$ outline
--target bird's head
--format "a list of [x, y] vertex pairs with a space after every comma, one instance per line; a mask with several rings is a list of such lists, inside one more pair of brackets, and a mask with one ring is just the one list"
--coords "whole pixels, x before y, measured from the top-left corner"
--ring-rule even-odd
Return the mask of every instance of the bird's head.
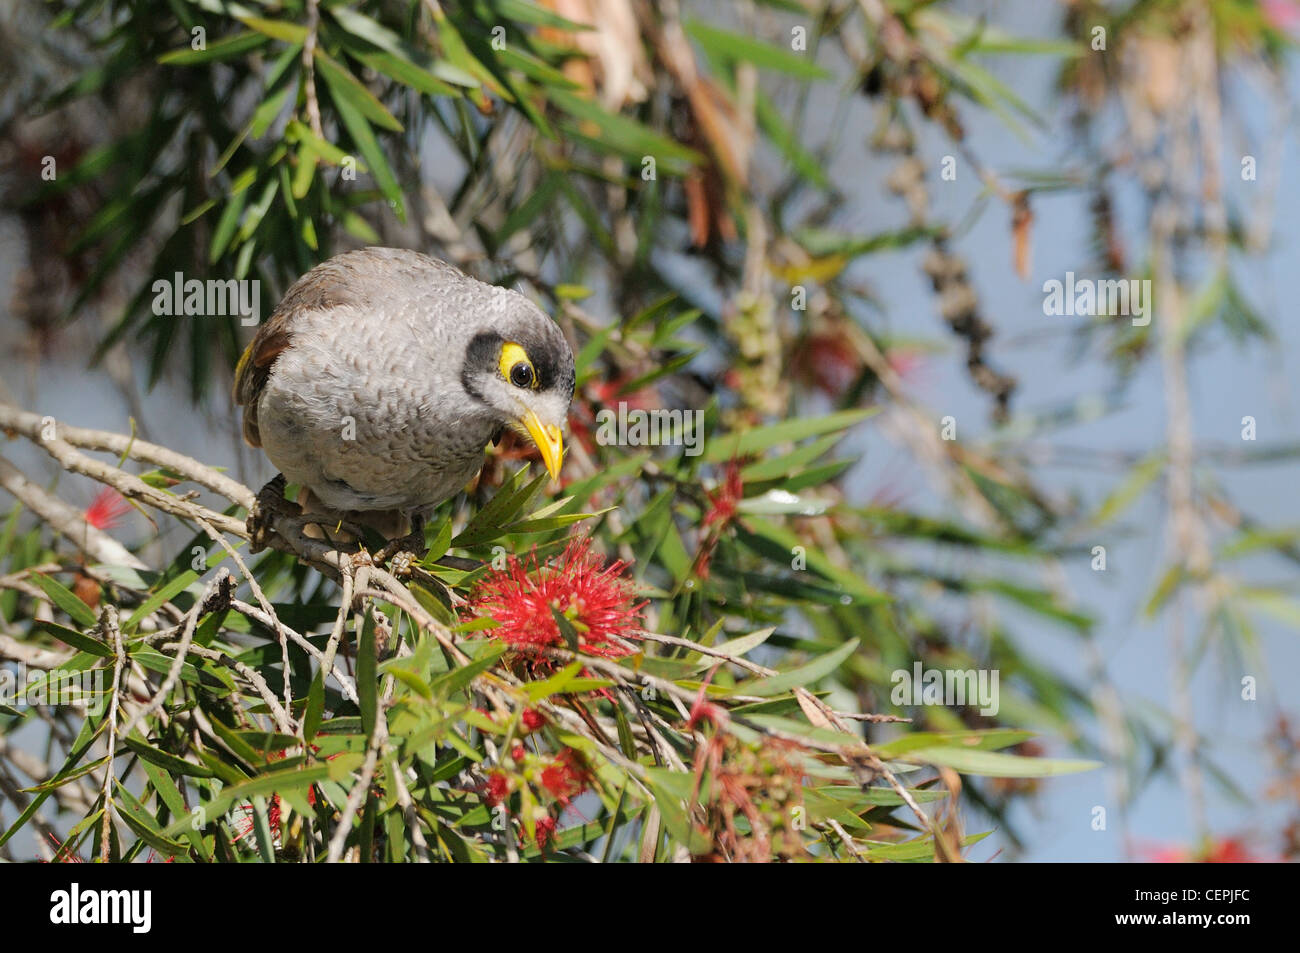
[[559, 476], [563, 453], [563, 431], [575, 385], [574, 356], [559, 326], [530, 302], [513, 291], [494, 302], [489, 328], [475, 333], [467, 348], [461, 384], [473, 399], [487, 406], [502, 424], [534, 440], [553, 479]]

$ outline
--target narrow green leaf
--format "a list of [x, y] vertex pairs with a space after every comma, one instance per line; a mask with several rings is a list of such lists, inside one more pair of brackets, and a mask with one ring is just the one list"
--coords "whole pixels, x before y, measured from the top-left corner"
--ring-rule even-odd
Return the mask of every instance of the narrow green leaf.
[[782, 694], [795, 688], [804, 686], [826, 676], [838, 669], [841, 664], [855, 652], [859, 644], [859, 639], [852, 639], [832, 651], [790, 671], [773, 676], [758, 679], [738, 685], [735, 690], [737, 694], [765, 697]]

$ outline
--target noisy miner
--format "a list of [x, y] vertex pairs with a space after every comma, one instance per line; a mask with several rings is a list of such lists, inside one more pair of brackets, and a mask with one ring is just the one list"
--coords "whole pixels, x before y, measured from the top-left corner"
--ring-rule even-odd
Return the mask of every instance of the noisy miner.
[[508, 427], [532, 439], [553, 479], [560, 473], [563, 451], [562, 434], [575, 384], [574, 354], [559, 327], [521, 293], [475, 280], [446, 262], [410, 250], [371, 247], [335, 256], [311, 270], [295, 282], [239, 359], [233, 397], [243, 409], [243, 435], [252, 446], [261, 447], [281, 474], [264, 488], [249, 520], [255, 550], [266, 546], [266, 508], [285, 512], [285, 481], [302, 485], [298, 503], [304, 513], [324, 511], [331, 518], [367, 524], [390, 536], [413, 530], [393, 551], [423, 547], [422, 526], [431, 509], [464, 488], [483, 466], [485, 447]]

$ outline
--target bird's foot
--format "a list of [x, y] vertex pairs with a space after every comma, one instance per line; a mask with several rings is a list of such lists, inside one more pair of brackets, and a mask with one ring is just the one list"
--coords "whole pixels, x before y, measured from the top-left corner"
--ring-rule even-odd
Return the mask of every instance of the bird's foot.
[[373, 555], [374, 562], [378, 564], [389, 563], [388, 569], [396, 576], [401, 577], [410, 573], [413, 563], [419, 560], [427, 551], [424, 533], [424, 519], [417, 516], [412, 519], [412, 531], [406, 535], [393, 540]]
[[284, 495], [287, 481], [283, 474], [278, 474], [259, 490], [246, 519], [246, 528], [250, 538], [249, 553], [257, 553], [267, 548], [270, 536], [274, 533], [273, 524], [275, 516], [289, 516], [298, 517], [301, 511], [296, 504], [286, 499]]

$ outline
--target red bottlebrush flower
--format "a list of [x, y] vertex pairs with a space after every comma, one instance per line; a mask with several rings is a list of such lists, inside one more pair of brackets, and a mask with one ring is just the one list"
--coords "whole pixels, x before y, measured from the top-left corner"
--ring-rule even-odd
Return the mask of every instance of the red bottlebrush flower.
[[1177, 846], [1156, 844], [1145, 848], [1139, 848], [1138, 852], [1149, 862], [1162, 863], [1259, 863], [1268, 861], [1251, 851], [1242, 839], [1237, 837], [1224, 837], [1209, 842], [1198, 848], [1188, 848]]
[[560, 753], [552, 764], [542, 770], [539, 780], [542, 786], [562, 804], [567, 805], [570, 800], [586, 789], [590, 779], [590, 774], [582, 764], [573, 749], [566, 749]]
[[706, 721], [710, 722], [716, 727], [724, 727], [729, 717], [727, 711], [722, 707], [707, 701], [707, 689], [717, 669], [716, 665], [708, 674], [690, 710], [687, 725], [687, 731], [692, 730], [699, 724]]
[[83, 515], [87, 523], [100, 530], [107, 530], [116, 526], [124, 515], [131, 509], [131, 504], [116, 491], [109, 487], [105, 487], [96, 496], [92, 502], [85, 510]]
[[1204, 863], [1257, 863], [1261, 859], [1250, 851], [1240, 838], [1224, 838], [1213, 843], [1201, 858]]
[[538, 849], [544, 850], [548, 842], [554, 837], [557, 826], [556, 820], [549, 816], [539, 817], [535, 822], [535, 839]]
[[510, 790], [510, 781], [503, 772], [493, 772], [489, 777], [483, 795], [484, 801], [491, 807], [495, 807], [502, 803], [508, 795]]
[[722, 532], [735, 518], [739, 505], [743, 499], [743, 485], [739, 463], [732, 459], [728, 464], [723, 478], [716, 491], [707, 494], [710, 505], [702, 519], [702, 527], [712, 527], [712, 531], [703, 535], [694, 562], [694, 570], [700, 579], [708, 579], [710, 563]]
[[[58, 863], [85, 863], [84, 859], [79, 855], [73, 852], [70, 845], [66, 843], [62, 843], [52, 834], [47, 834], [48, 838], [55, 845], [55, 852], [53, 860], [49, 862]], [[44, 863], [47, 861], [40, 861]]]
[[[234, 838], [234, 843], [251, 835], [255, 827], [255, 810], [252, 804], [243, 804], [238, 809], [242, 815], [235, 823], [236, 836]], [[278, 794], [273, 794], [268, 802], [267, 811], [267, 818], [274, 845], [279, 848], [281, 813], [281, 802]]]
[[515, 649], [563, 645], [564, 640], [551, 608], [567, 618], [578, 634], [581, 648], [591, 654], [614, 658], [627, 654], [631, 651], [613, 640], [621, 638], [637, 638], [644, 602], [634, 605], [631, 583], [620, 576], [626, 564], [619, 559], [602, 568], [601, 559], [590, 552], [590, 537], [575, 538], [553, 565], [539, 566], [534, 552], [529, 564], [511, 556], [506, 569], [489, 574], [477, 589], [469, 610], [473, 616], [491, 616], [500, 625], [492, 631]]
[[516, 744], [511, 751], [511, 756], [514, 761], [518, 762], [522, 762], [526, 755], [526, 748], [521, 744]]
[[540, 712], [535, 709], [529, 708], [524, 710], [521, 717], [521, 722], [527, 732], [532, 732], [537, 730], [546, 724], [545, 716]]
[[728, 463], [724, 477], [716, 491], [708, 494], [711, 507], [704, 515], [703, 525], [708, 526], [716, 524], [725, 525], [733, 519], [740, 503], [743, 499], [743, 485], [740, 468], [737, 462], [733, 460]]

